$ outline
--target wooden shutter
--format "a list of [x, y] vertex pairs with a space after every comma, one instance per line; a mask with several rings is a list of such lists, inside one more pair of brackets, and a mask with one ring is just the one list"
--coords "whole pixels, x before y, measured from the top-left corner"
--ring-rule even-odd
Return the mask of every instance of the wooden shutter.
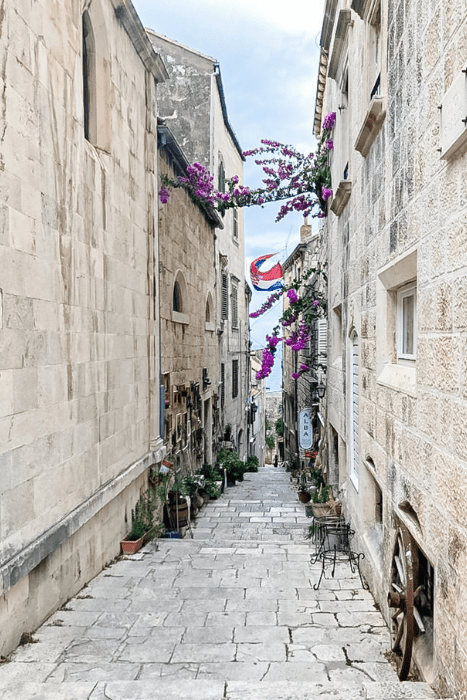
[[222, 278], [221, 282], [222, 288], [222, 319], [228, 319], [228, 276], [226, 272], [222, 272]]

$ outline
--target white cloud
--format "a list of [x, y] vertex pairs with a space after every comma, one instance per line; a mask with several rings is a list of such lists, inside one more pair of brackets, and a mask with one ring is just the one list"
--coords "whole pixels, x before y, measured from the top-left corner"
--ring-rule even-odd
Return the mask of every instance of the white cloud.
[[[234, 19], [242, 15], [249, 20], [256, 20], [264, 24], [268, 24], [282, 31], [291, 34], [300, 34], [305, 33], [314, 35], [320, 31], [323, 13], [324, 0], [288, 0], [286, 3], [282, 0], [232, 0], [225, 0], [222, 4], [222, 12]], [[198, 0], [200, 6], [207, 5], [219, 7], [219, 0]]]

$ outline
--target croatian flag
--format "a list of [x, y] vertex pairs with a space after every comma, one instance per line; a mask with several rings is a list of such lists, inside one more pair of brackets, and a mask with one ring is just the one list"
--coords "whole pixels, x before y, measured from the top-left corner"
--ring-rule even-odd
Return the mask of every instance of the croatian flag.
[[264, 262], [275, 254], [267, 254], [259, 257], [252, 262], [250, 268], [250, 274], [252, 283], [255, 290], [260, 291], [270, 291], [282, 289], [282, 281], [281, 281], [283, 274], [281, 265], [278, 263], [269, 270], [263, 272], [259, 269], [263, 264]]

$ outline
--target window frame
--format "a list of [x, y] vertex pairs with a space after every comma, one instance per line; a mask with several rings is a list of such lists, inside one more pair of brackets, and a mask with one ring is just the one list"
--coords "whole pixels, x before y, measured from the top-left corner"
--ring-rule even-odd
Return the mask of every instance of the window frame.
[[233, 359], [232, 362], [232, 399], [238, 398], [239, 380], [239, 359]]
[[229, 315], [228, 312], [228, 289], [229, 285], [228, 278], [228, 274], [227, 270], [222, 270], [221, 275], [221, 320], [227, 320]]
[[[416, 360], [417, 340], [417, 286], [415, 281], [397, 290], [396, 309], [396, 349], [397, 361], [401, 360], [413, 362]], [[404, 321], [405, 321], [404, 300], [411, 297], [413, 298], [412, 326], [413, 330], [413, 353], [404, 352], [405, 335], [404, 330], [405, 326]]]
[[238, 300], [238, 280], [232, 277], [231, 282], [231, 313], [232, 329], [238, 329], [239, 325]]

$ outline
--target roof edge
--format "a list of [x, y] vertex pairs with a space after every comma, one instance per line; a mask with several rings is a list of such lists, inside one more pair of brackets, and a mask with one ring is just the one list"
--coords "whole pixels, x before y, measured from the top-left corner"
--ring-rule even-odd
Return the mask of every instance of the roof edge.
[[117, 18], [122, 24], [147, 70], [152, 73], [155, 79], [158, 83], [164, 82], [169, 76], [164, 63], [160, 55], [155, 52], [131, 0], [111, 0], [114, 7], [115, 14]]
[[[189, 162], [184, 153], [170, 129], [167, 125], [159, 123], [157, 128], [158, 134], [158, 148], [166, 151], [170, 156], [175, 167], [177, 175], [186, 176], [186, 172]], [[217, 228], [224, 229], [223, 221], [213, 207], [206, 203], [200, 202], [195, 203], [203, 213], [209, 222]]]

